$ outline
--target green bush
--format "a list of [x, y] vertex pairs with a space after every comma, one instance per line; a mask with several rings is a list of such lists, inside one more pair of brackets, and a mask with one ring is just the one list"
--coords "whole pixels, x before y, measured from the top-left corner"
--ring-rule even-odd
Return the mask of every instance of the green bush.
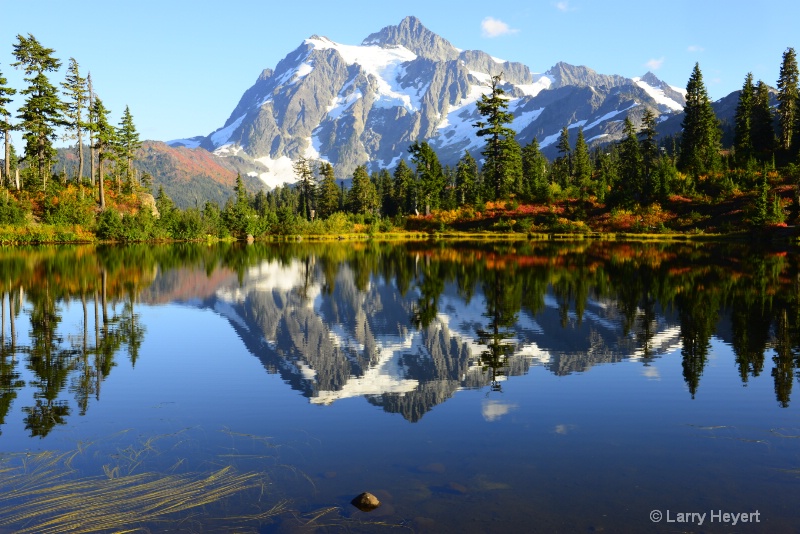
[[21, 225], [26, 222], [27, 212], [20, 202], [12, 197], [4, 199], [0, 199], [0, 225]]

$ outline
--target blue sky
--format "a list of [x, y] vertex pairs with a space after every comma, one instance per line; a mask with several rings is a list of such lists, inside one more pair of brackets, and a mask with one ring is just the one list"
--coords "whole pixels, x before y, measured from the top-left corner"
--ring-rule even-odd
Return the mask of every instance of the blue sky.
[[697, 0], [673, 0], [666, 2], [616, 0], [476, 1], [404, 0], [395, 2], [319, 1], [263, 1], [143, 0], [132, 2], [38, 0], [32, 17], [30, 1], [0, 0], [0, 71], [17, 90], [24, 86], [21, 73], [10, 66], [16, 34], [32, 34], [62, 61], [62, 69], [50, 79], [60, 84], [69, 58], [74, 56], [84, 73], [91, 71], [95, 89], [116, 122], [128, 104], [143, 139], [167, 140], [207, 134], [224, 124], [244, 91], [253, 84], [263, 68], [271, 68], [314, 33], [345, 44], [358, 44], [369, 34], [400, 22], [407, 14], [417, 16], [425, 26], [461, 49], [481, 49], [496, 57], [524, 63], [535, 72], [544, 72], [559, 61], [587, 66], [599, 72], [634, 77], [651, 70], [665, 82], [684, 88], [695, 62], [699, 62], [710, 97], [716, 100], [741, 87], [747, 71], [773, 87], [777, 80], [782, 55], [787, 47], [800, 48], [800, 4], [793, 0], [762, 0], [757, 7], [754, 2]]

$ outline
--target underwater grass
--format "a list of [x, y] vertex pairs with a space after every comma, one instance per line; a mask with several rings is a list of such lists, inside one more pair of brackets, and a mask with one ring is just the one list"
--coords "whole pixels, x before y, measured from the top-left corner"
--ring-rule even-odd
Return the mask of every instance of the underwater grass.
[[[227, 531], [236, 526], [238, 531], [248, 526], [254, 527], [288, 510], [288, 501], [265, 502], [266, 489], [270, 482], [265, 472], [240, 472], [231, 464], [208, 471], [192, 471], [168, 474], [147, 470], [146, 453], [156, 454], [151, 438], [137, 449], [131, 446], [121, 449], [113, 457], [123, 462], [115, 466], [103, 465], [103, 474], [80, 476], [72, 466], [74, 461], [84, 455], [88, 447], [84, 444], [77, 450], [59, 453], [48, 451], [36, 454], [24, 453], [5, 456], [0, 464], [0, 527], [9, 527], [18, 533], [110, 532], [149, 532], [156, 523], [165, 527], [202, 521], [201, 531], [213, 530], [213, 525], [218, 525], [220, 530]], [[247, 504], [245, 513], [229, 508], [227, 500], [234, 497]], [[174, 470], [184, 463], [179, 459], [170, 470]]]

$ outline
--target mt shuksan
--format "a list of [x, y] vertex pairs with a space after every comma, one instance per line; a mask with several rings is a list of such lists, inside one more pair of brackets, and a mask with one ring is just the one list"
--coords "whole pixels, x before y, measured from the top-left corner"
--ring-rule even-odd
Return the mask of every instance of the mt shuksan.
[[622, 122], [627, 115], [637, 124], [647, 107], [663, 118], [684, 108], [684, 91], [661, 82], [651, 72], [638, 79], [599, 74], [588, 68], [559, 63], [543, 74], [534, 74], [523, 64], [500, 60], [480, 51], [460, 50], [424, 27], [418, 19], [409, 16], [396, 26], [390, 26], [368, 36], [359, 46], [343, 45], [314, 34], [278, 63], [274, 71], [266, 69], [242, 97], [223, 127], [204, 137], [170, 141], [171, 146], [201, 147], [228, 161], [245, 174], [259, 177], [270, 187], [296, 181], [291, 163], [299, 157], [332, 162], [340, 178], [349, 177], [357, 165], [366, 164], [372, 169], [391, 168], [408, 155], [408, 146], [417, 140], [429, 140], [444, 164], [454, 164], [467, 150], [479, 160], [484, 142], [475, 135], [473, 124], [480, 119], [474, 102], [489, 91], [490, 76], [501, 73], [518, 141], [524, 145], [536, 138], [545, 154], [553, 158], [561, 128], [568, 126], [573, 141], [580, 126], [589, 144], [616, 140], [622, 137]]

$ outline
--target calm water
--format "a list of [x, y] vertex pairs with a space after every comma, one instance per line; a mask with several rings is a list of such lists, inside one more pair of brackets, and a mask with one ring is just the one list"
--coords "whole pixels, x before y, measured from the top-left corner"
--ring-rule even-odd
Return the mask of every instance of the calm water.
[[[87, 530], [307, 532], [372, 531], [464, 532], [800, 532], [800, 399], [800, 258], [792, 252], [755, 251], [743, 246], [599, 243], [507, 243], [424, 242], [400, 244], [312, 244], [14, 248], [0, 250], [0, 289], [3, 303], [0, 366], [0, 531], [63, 532], [70, 513]], [[367, 515], [348, 503], [364, 490], [376, 494], [384, 505]]]

